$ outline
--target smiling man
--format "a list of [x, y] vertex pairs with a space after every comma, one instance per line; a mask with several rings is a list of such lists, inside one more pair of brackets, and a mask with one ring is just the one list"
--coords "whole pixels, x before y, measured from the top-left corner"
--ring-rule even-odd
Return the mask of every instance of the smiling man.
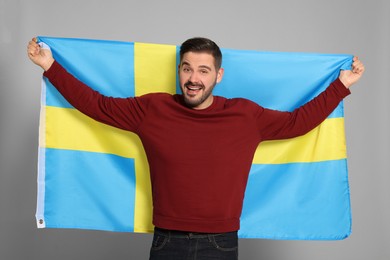
[[355, 56], [351, 71], [341, 71], [338, 79], [331, 83], [325, 91], [309, 102], [292, 112], [270, 110], [248, 100], [240, 98], [229, 99], [213, 95], [213, 89], [222, 79], [223, 75], [221, 50], [213, 41], [203, 38], [192, 38], [183, 43], [180, 50], [180, 62], [178, 70], [182, 94], [153, 93], [137, 97], [121, 98], [106, 97], [93, 90], [67, 72], [53, 57], [49, 50], [41, 49], [34, 38], [28, 45], [28, 55], [31, 60], [45, 70], [44, 74], [66, 99], [77, 109], [96, 120], [137, 134], [142, 141], [149, 163], [151, 179], [153, 203], [153, 221], [155, 232], [150, 252], [150, 259], [238, 259], [238, 243], [237, 234], [248, 175], [256, 148], [261, 141], [290, 138], [305, 134], [323, 121], [350, 92], [349, 87], [360, 79], [364, 71], [364, 65]]
[[[180, 51], [180, 57], [179, 74], [180, 84], [184, 100], [189, 107], [196, 109], [202, 109], [206, 108], [212, 104], [213, 100], [212, 92], [216, 84], [222, 80], [224, 70], [221, 68], [222, 56], [220, 49], [211, 42], [206, 42], [200, 38], [190, 40], [187, 45], [183, 44]], [[209, 51], [205, 52], [206, 47]]]

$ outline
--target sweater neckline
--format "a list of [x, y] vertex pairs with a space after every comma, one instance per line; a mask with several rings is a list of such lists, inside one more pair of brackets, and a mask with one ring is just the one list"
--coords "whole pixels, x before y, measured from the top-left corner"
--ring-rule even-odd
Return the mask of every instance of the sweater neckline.
[[206, 108], [202, 109], [194, 109], [187, 106], [184, 100], [183, 95], [180, 95], [180, 101], [181, 105], [182, 105], [187, 109], [193, 112], [198, 113], [206, 113], [215, 110], [219, 102], [220, 97], [216, 96], [213, 96], [213, 101], [211, 105]]

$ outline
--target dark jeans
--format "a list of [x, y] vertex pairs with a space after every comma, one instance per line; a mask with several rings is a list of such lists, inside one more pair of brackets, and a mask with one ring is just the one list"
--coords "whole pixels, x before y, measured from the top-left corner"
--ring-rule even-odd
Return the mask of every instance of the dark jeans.
[[176, 231], [172, 231], [155, 228], [155, 230], [152, 245], [150, 252], [150, 260], [204, 260], [208, 259], [231, 260], [238, 260], [238, 241], [237, 232], [219, 233], [218, 234], [196, 233]]

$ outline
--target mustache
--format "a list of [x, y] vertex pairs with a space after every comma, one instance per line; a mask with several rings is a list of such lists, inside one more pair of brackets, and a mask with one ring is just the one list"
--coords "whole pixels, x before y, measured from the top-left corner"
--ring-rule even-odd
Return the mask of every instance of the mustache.
[[186, 87], [192, 86], [195, 87], [200, 87], [204, 88], [204, 85], [200, 83], [195, 83], [189, 80], [190, 81], [188, 81], [183, 85]]

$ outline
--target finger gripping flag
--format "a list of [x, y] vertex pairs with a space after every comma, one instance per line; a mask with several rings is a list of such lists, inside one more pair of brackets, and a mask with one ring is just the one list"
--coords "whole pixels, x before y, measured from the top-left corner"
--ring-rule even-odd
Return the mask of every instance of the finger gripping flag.
[[[140, 140], [135, 134], [96, 122], [79, 112], [63, 98], [47, 79], [42, 78], [42, 87], [38, 172], [38, 191], [36, 219], [39, 228], [74, 228], [126, 232], [152, 232], [152, 203], [148, 163]], [[334, 240], [347, 238], [351, 231], [351, 217], [343, 107], [342, 101], [331, 115], [319, 126], [303, 136], [286, 140], [262, 142], [257, 148], [249, 176], [241, 219], [239, 236], [245, 238]], [[54, 58], [76, 77], [94, 89], [107, 96], [120, 97], [137, 96], [152, 92], [166, 92], [174, 94], [180, 91], [177, 76], [177, 67], [179, 59], [179, 46], [169, 45], [78, 39], [39, 37], [39, 41], [52, 50]], [[238, 97], [247, 98], [267, 108], [291, 111], [309, 101], [323, 91], [338, 75], [340, 70], [351, 68], [352, 55], [297, 53], [283, 53], [222, 49], [223, 55], [224, 79], [215, 89], [214, 94], [229, 98]]]

